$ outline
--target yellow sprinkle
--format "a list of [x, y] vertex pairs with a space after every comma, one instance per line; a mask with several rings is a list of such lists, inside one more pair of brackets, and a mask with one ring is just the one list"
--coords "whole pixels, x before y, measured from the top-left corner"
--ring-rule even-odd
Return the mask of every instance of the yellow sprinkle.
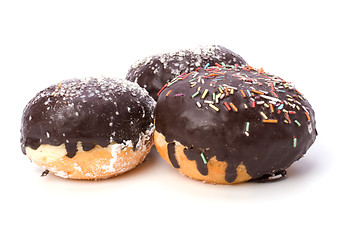
[[206, 96], [208, 92], [208, 88], [207, 90], [206, 88], [201, 97], [201, 99], [204, 99]]
[[213, 109], [218, 112], [219, 110], [219, 108], [218, 108], [212, 104], [209, 104], [209, 106]]
[[265, 120], [269, 119], [268, 118], [263, 112], [260, 112], [260, 113]]

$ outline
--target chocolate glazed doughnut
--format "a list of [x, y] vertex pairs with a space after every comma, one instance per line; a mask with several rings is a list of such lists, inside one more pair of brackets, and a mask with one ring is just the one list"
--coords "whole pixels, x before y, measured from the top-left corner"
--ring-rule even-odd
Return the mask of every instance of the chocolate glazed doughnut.
[[166, 85], [159, 96], [155, 111], [155, 145], [161, 156], [182, 173], [192, 178], [213, 183], [228, 184], [248, 181], [250, 179], [263, 181], [276, 179], [285, 176], [285, 170], [294, 162], [302, 157], [315, 140], [317, 134], [314, 112], [310, 104], [298, 90], [290, 83], [276, 76], [265, 73], [262, 69], [257, 70], [249, 66], [233, 66], [222, 63], [215, 66], [202, 68], [190, 73], [181, 75]]
[[101, 79], [92, 78], [88, 79], [70, 79], [49, 87], [37, 94], [25, 107], [22, 119], [21, 138], [21, 147], [23, 152], [34, 162], [43, 168], [63, 177], [79, 179], [94, 179], [107, 178], [124, 172], [134, 167], [143, 160], [153, 144], [152, 135], [154, 130], [153, 113], [155, 102], [144, 89], [134, 83], [124, 80], [105, 78]]
[[193, 49], [182, 50], [172, 53], [166, 53], [149, 57], [139, 61], [129, 69], [126, 78], [130, 81], [137, 82], [140, 86], [145, 88], [154, 99], [157, 100], [157, 94], [161, 88], [166, 83], [182, 73], [187, 73], [192, 71], [199, 67], [204, 67], [204, 65], [208, 63], [212, 65], [217, 62], [222, 62], [233, 65], [236, 64], [242, 65], [246, 64], [245, 60], [239, 55], [224, 47], [217, 45], [211, 45], [209, 46], [204, 46]]

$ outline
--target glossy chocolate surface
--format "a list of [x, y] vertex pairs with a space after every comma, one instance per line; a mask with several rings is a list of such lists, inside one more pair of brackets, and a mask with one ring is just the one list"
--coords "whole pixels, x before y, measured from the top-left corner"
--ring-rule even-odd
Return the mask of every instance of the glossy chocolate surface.
[[245, 60], [239, 55], [224, 47], [217, 45], [211, 45], [193, 49], [182, 50], [177, 52], [152, 56], [138, 62], [130, 68], [126, 77], [129, 81], [137, 82], [140, 86], [145, 88], [156, 101], [157, 99], [157, 94], [164, 84], [181, 74], [191, 72], [199, 67], [203, 67], [208, 63], [212, 65], [217, 62], [222, 62], [233, 65], [237, 64], [241, 65], [246, 64]]
[[[179, 142], [186, 147], [184, 152], [188, 159], [196, 161], [198, 170], [203, 175], [208, 175], [207, 161], [214, 156], [220, 161], [227, 161], [225, 180], [230, 183], [236, 179], [237, 174], [236, 170], [239, 164], [244, 164], [249, 175], [254, 179], [260, 178], [264, 179], [279, 176], [285, 176], [285, 169], [303, 156], [315, 140], [317, 134], [314, 111], [309, 103], [297, 89], [290, 83], [278, 77], [265, 73], [262, 69], [256, 70], [249, 66], [221, 66], [208, 67], [188, 74], [183, 74], [171, 82], [164, 88], [159, 96], [155, 111], [155, 119], [156, 131], [164, 135], [168, 143]], [[179, 167], [173, 158], [172, 163], [175, 168]]]
[[122, 143], [128, 141], [132, 141], [134, 147], [135, 147], [141, 133], [149, 129], [153, 121], [153, 110], [156, 102], [149, 96], [147, 92], [136, 84], [125, 80], [119, 80], [107, 78], [100, 79], [94, 78], [80, 80], [80, 79], [67, 80], [55, 85], [51, 86], [40, 92], [28, 103], [23, 112], [21, 134], [21, 146], [24, 153], [26, 146], [36, 150], [41, 144], [47, 144], [55, 146], [65, 144], [68, 157], [73, 157], [77, 151], [77, 142], [82, 142], [83, 150], [88, 151], [98, 145], [106, 148], [111, 142]]

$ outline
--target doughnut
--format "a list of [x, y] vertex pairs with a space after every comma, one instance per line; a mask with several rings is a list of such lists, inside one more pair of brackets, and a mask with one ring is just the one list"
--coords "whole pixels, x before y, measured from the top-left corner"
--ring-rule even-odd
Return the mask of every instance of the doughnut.
[[281, 179], [286, 176], [286, 169], [302, 157], [314, 142], [317, 136], [315, 114], [307, 99], [290, 83], [277, 76], [268, 74], [262, 69], [256, 69], [249, 66], [227, 65], [223, 63], [209, 66], [179, 76], [167, 84], [160, 94], [154, 111], [155, 121], [154, 143], [162, 158], [183, 174], [193, 179], [215, 184], [232, 184], [250, 181], [258, 181], [262, 182]]
[[242, 65], [246, 64], [245, 60], [240, 56], [228, 49], [219, 45], [211, 45], [207, 46], [203, 46], [193, 49], [180, 50], [175, 52], [151, 56], [139, 61], [132, 65], [128, 71], [126, 78], [130, 81], [137, 82], [141, 87], [145, 88], [154, 99], [157, 101], [158, 93], [163, 86], [169, 81], [173, 79], [182, 73], [187, 73], [192, 71], [199, 67], [204, 67], [207, 63], [212, 65], [216, 62], [223, 62], [227, 64], [236, 65], [234, 64]]
[[149, 95], [146, 90], [136, 84], [129, 81], [103, 77], [101, 78], [91, 78], [66, 80], [42, 90], [27, 104], [23, 112], [21, 128], [21, 149], [31, 161], [45, 170], [42, 175], [46, 175], [49, 172], [64, 178], [77, 179], [104, 179], [121, 174], [135, 167], [142, 162], [153, 146], [153, 134], [154, 130], [153, 113], [155, 102]]

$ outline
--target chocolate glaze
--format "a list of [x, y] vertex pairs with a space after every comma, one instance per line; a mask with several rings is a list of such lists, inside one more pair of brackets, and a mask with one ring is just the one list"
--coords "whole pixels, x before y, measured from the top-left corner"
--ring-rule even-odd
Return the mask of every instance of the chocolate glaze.
[[51, 86], [40, 92], [28, 103], [23, 112], [21, 132], [21, 147], [24, 154], [26, 146], [36, 150], [41, 144], [47, 144], [55, 146], [65, 144], [68, 157], [73, 157], [77, 151], [77, 142], [81, 141], [83, 150], [88, 151], [95, 147], [95, 144], [106, 148], [111, 142], [122, 143], [131, 140], [133, 144], [134, 148], [139, 139], [140, 133], [149, 129], [153, 123], [153, 112], [155, 101], [149, 96], [147, 92], [136, 84], [125, 80], [120, 80], [105, 78], [103, 79], [91, 78], [82, 80], [78, 79], [67, 80], [55, 85]]
[[140, 61], [130, 68], [126, 77], [129, 81], [137, 82], [140, 86], [145, 88], [156, 101], [157, 99], [157, 94], [164, 84], [182, 73], [187, 73], [192, 71], [199, 67], [203, 67], [208, 63], [212, 65], [217, 62], [222, 62], [233, 65], [237, 64], [241, 65], [246, 64], [245, 60], [239, 55], [224, 47], [217, 45], [212, 45], [210, 46], [206, 46], [195, 49], [182, 50], [172, 53], [168, 53], [152, 56]]
[[[302, 157], [315, 140], [317, 134], [314, 112], [309, 103], [291, 84], [278, 77], [265, 73], [261, 70], [256, 70], [249, 66], [224, 66], [220, 67], [210, 67], [180, 76], [168, 84], [160, 94], [155, 110], [155, 119], [156, 131], [164, 135], [168, 144], [177, 141], [186, 147], [184, 152], [188, 159], [196, 161], [198, 170], [203, 175], [208, 175], [208, 169], [202, 158], [202, 153], [207, 161], [214, 156], [220, 161], [227, 161], [225, 180], [230, 183], [236, 179], [237, 175], [236, 170], [239, 164], [244, 164], [249, 175], [254, 179], [260, 178], [264, 179], [286, 169], [294, 162]], [[216, 97], [222, 90], [223, 94], [217, 102], [213, 98], [213, 92]], [[205, 99], [213, 102], [204, 103]], [[206, 96], [204, 92], [208, 89]]]
[[180, 167], [176, 159], [175, 154], [175, 144], [173, 141], [171, 144], [170, 142], [167, 146], [168, 153], [170, 161], [173, 167], [177, 168], [181, 168]]

